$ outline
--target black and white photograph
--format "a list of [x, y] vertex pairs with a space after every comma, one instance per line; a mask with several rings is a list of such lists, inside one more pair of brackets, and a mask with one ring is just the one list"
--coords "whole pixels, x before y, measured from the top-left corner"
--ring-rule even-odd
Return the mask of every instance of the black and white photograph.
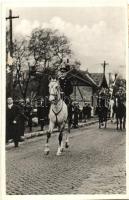
[[5, 6], [4, 13], [5, 26], [3, 30], [5, 33], [5, 65], [4, 69], [5, 79], [5, 104], [2, 108], [5, 117], [5, 121], [4, 125], [5, 129], [4, 137], [5, 149], [5, 195], [99, 195], [123, 195], [123, 200], [127, 193], [127, 169], [126, 165], [127, 149], [126, 133], [127, 127], [126, 121], [127, 79], [127, 20], [128, 22], [126, 3], [120, 6], [104, 5], [77, 6], [66, 4], [66, 6], [57, 5], [53, 6], [39, 6], [9, 5]]

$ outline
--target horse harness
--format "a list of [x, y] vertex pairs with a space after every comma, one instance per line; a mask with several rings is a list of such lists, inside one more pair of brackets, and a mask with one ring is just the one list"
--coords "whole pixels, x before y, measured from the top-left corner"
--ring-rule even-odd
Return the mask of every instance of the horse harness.
[[63, 102], [62, 100], [62, 105], [60, 110], [56, 113], [52, 108], [52, 110], [56, 117], [56, 126], [58, 123], [58, 118], [57, 117], [62, 110], [63, 108]]

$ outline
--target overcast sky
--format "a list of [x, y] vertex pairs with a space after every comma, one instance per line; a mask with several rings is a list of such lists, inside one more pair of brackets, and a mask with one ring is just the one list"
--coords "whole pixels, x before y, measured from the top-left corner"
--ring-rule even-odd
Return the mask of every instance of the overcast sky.
[[125, 13], [124, 8], [120, 7], [85, 7], [81, 8], [77, 7], [73, 8], [68, 7], [58, 8], [50, 7], [43, 8], [13, 8], [13, 15], [19, 15], [20, 18], [13, 20], [14, 38], [18, 35], [29, 36], [33, 28], [40, 26], [45, 27], [50, 27], [56, 29], [58, 29], [68, 37], [71, 43], [72, 50], [77, 58], [81, 61], [83, 70], [88, 68], [89, 72], [103, 72], [101, 64], [105, 59], [109, 64], [106, 69], [106, 72], [118, 72], [124, 75], [125, 73], [125, 57], [126, 45], [125, 47], [126, 40], [125, 17]]

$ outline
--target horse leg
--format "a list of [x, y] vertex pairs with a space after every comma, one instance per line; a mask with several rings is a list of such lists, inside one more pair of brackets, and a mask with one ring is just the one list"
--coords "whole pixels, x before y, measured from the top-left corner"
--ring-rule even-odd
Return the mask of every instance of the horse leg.
[[69, 136], [68, 135], [70, 134], [70, 130], [71, 124], [69, 120], [68, 121], [68, 133], [66, 130], [65, 138], [66, 136], [65, 141], [65, 148], [68, 148], [69, 146]]
[[47, 133], [47, 138], [44, 151], [46, 155], [48, 155], [50, 151], [49, 144], [49, 140], [51, 136], [52, 131], [53, 133], [54, 123], [50, 122], [49, 127], [49, 129]]
[[66, 135], [65, 142], [65, 148], [68, 148], [69, 146], [69, 133], [71, 132], [66, 132], [66, 133], [65, 137]]
[[118, 117], [116, 118], [117, 124], [117, 131], [118, 129]]
[[123, 129], [125, 129], [125, 117], [124, 115], [123, 122]]
[[101, 120], [99, 116], [99, 128], [101, 128]]
[[63, 137], [63, 133], [64, 132], [60, 131], [58, 139], [59, 140], [59, 144], [57, 152], [56, 156], [57, 154], [57, 156], [61, 155], [61, 153], [63, 150], [63, 140], [62, 142]]
[[113, 121], [113, 113], [111, 108], [110, 118], [111, 120], [111, 124]]
[[99, 120], [99, 128], [101, 128], [101, 117], [100, 112], [98, 116]]
[[107, 123], [108, 115], [108, 110], [105, 114], [105, 129], [107, 127]]
[[62, 154], [60, 153], [62, 153], [64, 148], [63, 145], [63, 131], [65, 126], [64, 122], [62, 126], [60, 126], [60, 131], [58, 139], [59, 140], [59, 144], [57, 152], [56, 156], [57, 155], [58, 156]]
[[65, 148], [68, 148], [69, 146], [69, 140], [68, 133], [66, 133], [65, 146]]
[[120, 129], [122, 132], [122, 118], [120, 118]]

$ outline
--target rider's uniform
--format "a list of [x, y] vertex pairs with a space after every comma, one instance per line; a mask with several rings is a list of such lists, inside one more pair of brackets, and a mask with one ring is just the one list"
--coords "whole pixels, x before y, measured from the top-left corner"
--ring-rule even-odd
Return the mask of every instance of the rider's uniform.
[[70, 80], [67, 75], [68, 69], [64, 66], [63, 65], [60, 69], [61, 74], [60, 74], [59, 78], [60, 88], [61, 86], [61, 91], [63, 95], [63, 98], [66, 104], [68, 105], [70, 102], [70, 95], [71, 95], [73, 91], [73, 87]]
[[67, 67], [63, 65], [62, 67], [61, 65], [60, 72], [59, 81], [61, 89], [62, 97], [68, 108], [68, 117], [71, 122], [70, 116], [72, 116], [71, 113], [71, 109], [72, 105], [70, 95], [71, 95], [73, 91], [73, 87], [71, 82], [67, 75], [68, 70], [69, 71]]

